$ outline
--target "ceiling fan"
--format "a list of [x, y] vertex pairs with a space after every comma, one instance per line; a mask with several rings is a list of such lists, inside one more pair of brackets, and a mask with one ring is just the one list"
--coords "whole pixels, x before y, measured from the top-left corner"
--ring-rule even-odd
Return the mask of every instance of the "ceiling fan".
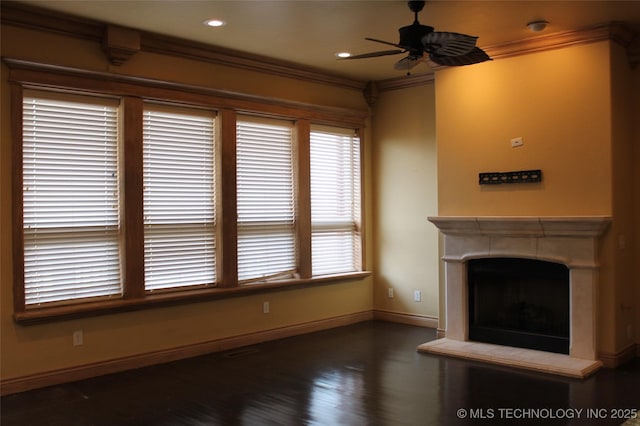
[[350, 56], [342, 59], [359, 59], [407, 53], [406, 57], [395, 63], [394, 70], [410, 70], [421, 61], [426, 52], [430, 61], [436, 64], [446, 66], [460, 66], [480, 63], [491, 59], [483, 50], [476, 46], [477, 37], [453, 32], [444, 32], [434, 31], [433, 27], [419, 24], [418, 14], [424, 7], [426, 1], [408, 1], [409, 8], [414, 14], [414, 20], [413, 24], [399, 28], [400, 40], [398, 44], [372, 38], [364, 39], [396, 47], [396, 49], [380, 51]]

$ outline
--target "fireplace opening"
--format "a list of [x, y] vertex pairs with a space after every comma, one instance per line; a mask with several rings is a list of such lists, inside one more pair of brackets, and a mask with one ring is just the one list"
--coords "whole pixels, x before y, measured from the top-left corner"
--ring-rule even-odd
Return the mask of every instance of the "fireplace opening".
[[565, 354], [569, 354], [570, 307], [569, 296], [569, 269], [563, 264], [531, 259], [511, 258], [483, 258], [468, 260], [469, 312], [469, 340], [545, 351]]

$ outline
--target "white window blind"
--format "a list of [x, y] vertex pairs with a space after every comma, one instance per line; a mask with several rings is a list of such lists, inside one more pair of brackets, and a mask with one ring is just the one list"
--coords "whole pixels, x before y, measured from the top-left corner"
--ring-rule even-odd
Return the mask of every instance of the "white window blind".
[[149, 291], [161, 289], [199, 285], [214, 284], [216, 275], [215, 206], [215, 152], [214, 131], [215, 117], [212, 112], [146, 105], [144, 112], [143, 125], [144, 215], [145, 289]]
[[237, 193], [238, 227], [238, 280], [242, 281], [291, 276], [296, 268], [294, 218], [295, 214], [293, 174], [292, 133], [292, 124], [288, 123], [255, 120], [245, 117], [237, 122]]
[[118, 102], [105, 99], [30, 91], [25, 91], [23, 103], [23, 207], [24, 245], [24, 286], [26, 307], [51, 302], [64, 302], [91, 297], [122, 295], [119, 240], [118, 139]]
[[359, 138], [342, 129], [325, 128], [313, 126], [310, 137], [311, 201], [312, 250], [312, 275], [320, 275], [360, 271], [361, 267], [360, 215], [361, 211], [360, 195], [361, 191], [360, 176], [360, 143]]

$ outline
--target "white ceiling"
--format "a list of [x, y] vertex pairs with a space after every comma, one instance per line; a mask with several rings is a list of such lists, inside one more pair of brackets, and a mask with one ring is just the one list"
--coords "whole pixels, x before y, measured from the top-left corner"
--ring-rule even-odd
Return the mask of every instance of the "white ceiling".
[[[363, 39], [370, 37], [398, 43], [398, 28], [413, 23], [413, 13], [408, 9], [406, 1], [322, 0], [230, 0], [20, 0], [25, 3], [114, 24], [150, 31], [246, 52], [277, 58], [364, 81], [400, 77], [404, 72], [393, 70], [393, 65], [402, 55], [357, 60], [337, 61], [334, 54], [339, 51], [350, 51], [357, 54], [393, 48]], [[640, 1], [469, 1], [437, 0], [428, 2], [419, 16], [420, 23], [434, 27], [436, 31], [453, 31], [479, 36], [478, 45], [484, 47], [534, 36], [570, 30], [611, 21], [622, 21], [640, 32]], [[549, 20], [550, 24], [544, 33], [533, 34], [526, 29], [527, 22], [540, 19]], [[219, 28], [206, 27], [202, 22], [210, 17], [226, 20], [227, 25]], [[413, 70], [414, 74], [429, 72], [428, 64], [420, 64]]]

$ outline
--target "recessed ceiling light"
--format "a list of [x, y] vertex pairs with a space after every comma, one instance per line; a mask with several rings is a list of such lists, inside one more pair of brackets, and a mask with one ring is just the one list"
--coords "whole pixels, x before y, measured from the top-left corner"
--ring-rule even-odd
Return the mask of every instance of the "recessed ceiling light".
[[216, 19], [211, 19], [204, 21], [204, 24], [208, 26], [215, 27], [220, 27], [226, 25], [226, 22], [222, 20]]
[[335, 53], [335, 57], [336, 56], [340, 58], [347, 58], [351, 56], [351, 53], [349, 52], [337, 52], [339, 53]]

